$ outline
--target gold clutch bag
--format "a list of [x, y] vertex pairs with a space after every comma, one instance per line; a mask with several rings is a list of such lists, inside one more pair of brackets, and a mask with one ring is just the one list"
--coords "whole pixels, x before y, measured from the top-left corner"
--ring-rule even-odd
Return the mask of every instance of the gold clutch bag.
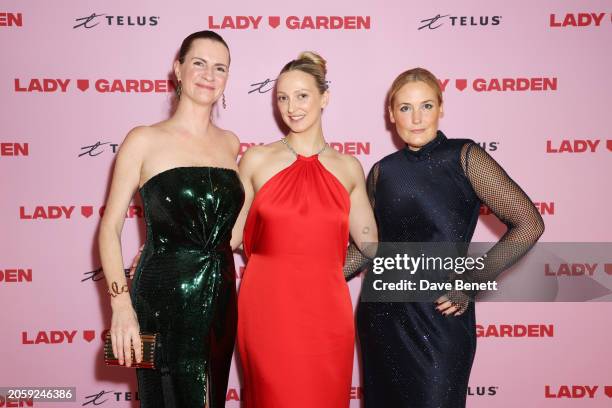
[[[158, 333], [140, 333], [141, 344], [141, 350], [143, 359], [141, 363], [136, 363], [135, 352], [133, 348], [131, 348], [132, 362], [131, 368], [139, 368], [156, 369], [155, 358], [158, 341]], [[108, 332], [105, 337], [104, 352], [104, 361], [106, 365], [115, 366], [126, 367], [125, 364], [120, 365], [118, 359], [114, 357], [110, 332]]]

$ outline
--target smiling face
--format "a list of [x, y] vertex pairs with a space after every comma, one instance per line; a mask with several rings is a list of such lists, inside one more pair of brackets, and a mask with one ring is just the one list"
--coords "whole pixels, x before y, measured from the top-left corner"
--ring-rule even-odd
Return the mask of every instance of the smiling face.
[[222, 95], [228, 78], [229, 62], [229, 50], [220, 42], [208, 39], [195, 39], [192, 43], [190, 48], [184, 58], [183, 62], [175, 61], [174, 66], [175, 74], [182, 87], [181, 98], [189, 98], [198, 104], [211, 105]]
[[390, 121], [395, 124], [398, 134], [411, 150], [418, 150], [437, 136], [439, 118], [443, 117], [443, 106], [438, 101], [438, 97], [436, 91], [426, 83], [422, 81], [415, 81], [404, 84], [394, 95], [389, 107]]
[[328, 90], [322, 94], [317, 87], [315, 79], [312, 75], [299, 70], [292, 70], [284, 73], [279, 76], [277, 81], [276, 88], [277, 106], [284, 122], [291, 130], [294, 133], [300, 133], [320, 125], [322, 109], [327, 105], [329, 96]]

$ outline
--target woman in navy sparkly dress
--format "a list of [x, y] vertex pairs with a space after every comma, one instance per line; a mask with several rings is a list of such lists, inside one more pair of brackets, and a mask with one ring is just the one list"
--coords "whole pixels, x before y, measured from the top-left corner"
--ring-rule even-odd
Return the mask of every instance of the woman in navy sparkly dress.
[[[369, 195], [377, 219], [380, 242], [470, 242], [478, 220], [481, 203], [485, 203], [508, 228], [497, 244], [488, 252], [487, 267], [476, 275], [465, 274], [462, 278], [477, 282], [489, 280], [520, 258], [538, 239], [544, 228], [541, 216], [527, 195], [486, 152], [469, 139], [448, 139], [438, 128], [438, 121], [443, 116], [442, 94], [437, 80], [429, 71], [417, 68], [402, 73], [394, 82], [389, 93], [388, 106], [390, 117], [406, 146], [401, 150], [387, 156], [374, 165], [368, 178]], [[456, 408], [465, 407], [469, 377], [476, 348], [475, 309], [467, 293], [452, 290], [433, 302], [361, 302], [356, 316], [363, 361], [365, 408]]]

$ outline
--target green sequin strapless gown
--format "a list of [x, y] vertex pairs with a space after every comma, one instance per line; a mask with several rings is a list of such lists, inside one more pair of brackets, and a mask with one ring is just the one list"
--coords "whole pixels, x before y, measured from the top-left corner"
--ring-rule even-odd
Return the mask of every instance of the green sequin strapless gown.
[[[141, 332], [157, 332], [161, 334], [162, 345], [169, 370], [177, 407], [203, 407], [208, 396], [211, 408], [224, 407], [235, 336], [237, 317], [234, 262], [230, 245], [231, 231], [244, 200], [244, 190], [235, 170], [212, 167], [178, 167], [161, 172], [147, 181], [140, 190], [144, 206], [147, 236], [141, 259], [136, 271], [131, 293]], [[137, 369], [141, 408], [165, 407], [160, 370]]]

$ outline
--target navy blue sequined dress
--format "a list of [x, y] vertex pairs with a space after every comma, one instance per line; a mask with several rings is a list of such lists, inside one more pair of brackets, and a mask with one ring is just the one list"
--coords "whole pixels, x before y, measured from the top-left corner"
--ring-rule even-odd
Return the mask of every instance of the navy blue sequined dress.
[[[439, 131], [436, 138], [416, 152], [406, 148], [384, 158], [373, 167], [368, 179], [368, 188], [377, 221], [380, 242], [470, 242], [478, 219], [481, 202], [486, 203], [509, 228], [500, 241], [511, 240], [534, 243], [542, 232], [543, 224], [539, 214], [527, 196], [489, 155], [471, 140], [447, 138]], [[357, 313], [357, 324], [362, 356], [365, 408], [460, 408], [465, 406], [469, 378], [476, 348], [475, 310], [473, 301], [462, 315], [445, 317], [435, 309], [435, 303], [402, 303], [360, 302]], [[515, 259], [522, 254], [515, 253], [498, 256]]]

